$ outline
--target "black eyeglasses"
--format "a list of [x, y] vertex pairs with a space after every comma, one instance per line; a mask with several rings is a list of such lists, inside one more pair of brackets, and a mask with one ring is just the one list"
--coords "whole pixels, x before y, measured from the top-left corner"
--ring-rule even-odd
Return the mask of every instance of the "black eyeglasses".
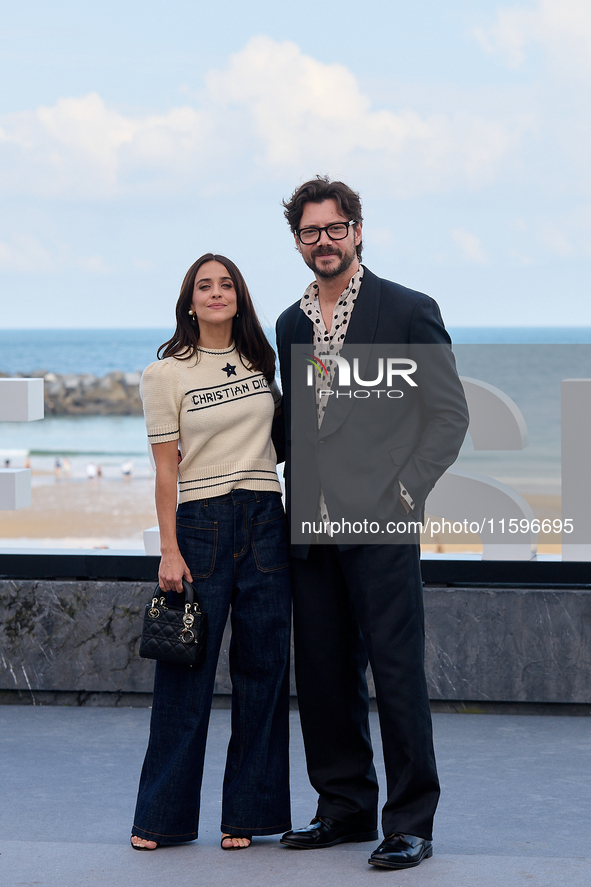
[[297, 230], [296, 233], [301, 243], [308, 245], [314, 244], [318, 242], [323, 231], [331, 240], [336, 241], [345, 239], [348, 235], [350, 226], [355, 225], [356, 221], [352, 220], [347, 223], [336, 223], [323, 227], [307, 227]]

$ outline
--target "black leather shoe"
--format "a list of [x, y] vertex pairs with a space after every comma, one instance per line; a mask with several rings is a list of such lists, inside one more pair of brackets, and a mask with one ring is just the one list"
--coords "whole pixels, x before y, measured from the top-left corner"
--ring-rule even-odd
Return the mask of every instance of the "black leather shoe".
[[351, 824], [338, 821], [325, 817], [316, 817], [307, 827], [290, 831], [283, 835], [280, 841], [284, 845], [299, 849], [313, 849], [328, 848], [340, 843], [351, 842], [362, 842], [374, 840], [379, 836], [377, 830], [353, 830]]
[[385, 839], [371, 855], [368, 861], [370, 864], [387, 868], [400, 869], [416, 866], [424, 859], [432, 856], [433, 852], [432, 842], [416, 836], [399, 833], [395, 833]]

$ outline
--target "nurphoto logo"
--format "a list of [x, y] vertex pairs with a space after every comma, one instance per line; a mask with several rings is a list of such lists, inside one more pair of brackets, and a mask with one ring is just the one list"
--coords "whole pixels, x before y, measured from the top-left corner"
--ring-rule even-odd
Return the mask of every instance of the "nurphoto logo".
[[309, 365], [308, 370], [308, 375], [307, 386], [313, 386], [313, 367], [316, 368], [317, 372], [328, 380], [329, 378], [329, 373], [324, 363], [318, 358], [313, 355], [305, 355], [306, 360]]
[[[362, 379], [359, 358], [354, 358], [351, 364], [345, 357], [322, 353], [317, 355], [305, 355], [307, 364], [307, 387], [314, 387], [314, 369], [330, 386], [330, 376], [325, 362], [332, 361], [337, 366], [337, 388], [336, 392], [329, 388], [321, 390], [319, 394], [361, 398], [367, 398], [374, 394], [379, 398], [382, 393], [391, 398], [397, 399], [404, 396], [404, 392], [394, 387], [394, 383], [400, 384], [404, 382], [411, 387], [418, 387], [412, 376], [417, 371], [417, 362], [409, 358], [377, 358], [377, 375], [372, 379]], [[343, 391], [339, 389], [351, 389], [351, 375], [354, 383], [360, 387], [352, 392], [351, 390]], [[385, 382], [386, 388], [377, 388]]]

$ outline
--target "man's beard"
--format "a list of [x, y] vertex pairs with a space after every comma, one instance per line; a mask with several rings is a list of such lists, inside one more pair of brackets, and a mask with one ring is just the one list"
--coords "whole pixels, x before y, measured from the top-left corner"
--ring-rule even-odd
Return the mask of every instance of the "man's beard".
[[[320, 248], [311, 255], [309, 260], [305, 260], [308, 266], [317, 276], [326, 280], [336, 278], [350, 267], [354, 260], [356, 255], [356, 250], [354, 246], [351, 253], [346, 252], [342, 253], [338, 248], [331, 248], [329, 252], [323, 251], [327, 248]], [[317, 265], [316, 259], [324, 255], [333, 255], [340, 256], [340, 262], [332, 270], [325, 270]]]

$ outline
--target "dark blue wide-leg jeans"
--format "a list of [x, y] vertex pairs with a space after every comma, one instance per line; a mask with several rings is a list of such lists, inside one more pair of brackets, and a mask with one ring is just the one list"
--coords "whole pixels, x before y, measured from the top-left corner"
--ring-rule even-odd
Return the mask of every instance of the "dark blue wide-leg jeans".
[[[290, 607], [290, 580], [286, 523], [279, 493], [236, 490], [219, 498], [182, 503], [177, 510], [177, 536], [180, 549], [192, 574], [199, 602], [208, 619], [206, 662], [198, 668], [157, 662], [149, 743], [142, 771], [132, 834], [167, 845], [197, 839], [201, 787], [206, 740], [218, 657], [225, 624], [231, 610], [232, 637], [229, 656], [232, 685], [232, 727], [223, 786], [221, 830], [234, 835], [270, 835], [290, 829], [288, 746]], [[182, 598], [174, 592], [168, 595], [169, 605], [179, 606]]]

